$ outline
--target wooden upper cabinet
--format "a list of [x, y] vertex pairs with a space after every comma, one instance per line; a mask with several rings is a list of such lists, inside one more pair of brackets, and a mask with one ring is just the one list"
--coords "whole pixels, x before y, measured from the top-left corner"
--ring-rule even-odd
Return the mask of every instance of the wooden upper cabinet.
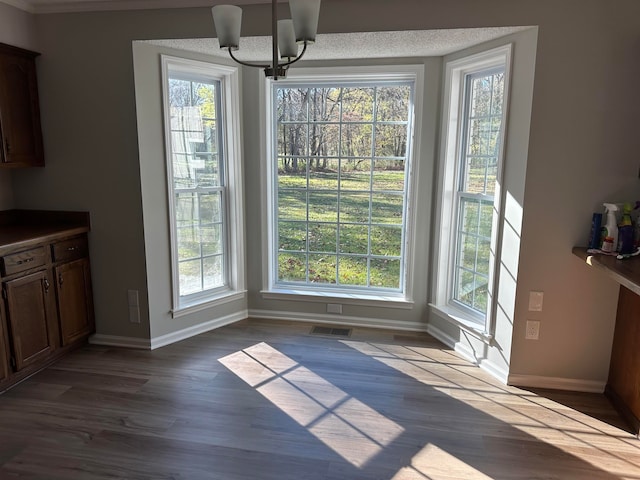
[[8, 167], [44, 166], [44, 161], [35, 60], [37, 53], [11, 46], [0, 44], [0, 136], [3, 144], [0, 149], [1, 165]]

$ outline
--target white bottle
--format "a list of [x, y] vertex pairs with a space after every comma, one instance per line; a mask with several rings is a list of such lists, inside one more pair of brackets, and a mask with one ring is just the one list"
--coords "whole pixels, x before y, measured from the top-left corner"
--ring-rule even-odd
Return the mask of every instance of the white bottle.
[[606, 222], [603, 228], [603, 233], [602, 237], [603, 239], [608, 236], [613, 238], [613, 250], [617, 252], [618, 238], [618, 227], [616, 213], [620, 209], [616, 204], [608, 203], [604, 203], [606, 219]]

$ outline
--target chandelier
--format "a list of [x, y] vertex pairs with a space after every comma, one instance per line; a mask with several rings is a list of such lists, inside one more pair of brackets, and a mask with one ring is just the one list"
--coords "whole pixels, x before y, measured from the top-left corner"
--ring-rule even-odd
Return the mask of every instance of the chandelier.
[[[233, 52], [239, 49], [242, 9], [234, 5], [217, 5], [211, 8], [215, 27], [221, 49], [227, 49], [230, 56], [233, 60], [242, 65], [253, 67], [263, 68], [267, 77], [271, 77], [275, 80], [285, 77], [288, 69], [291, 65], [301, 59], [305, 53], [308, 45], [315, 42], [320, 6], [320, 0], [288, 0], [292, 19], [278, 20], [277, 9], [277, 0], [272, 0], [272, 58], [270, 64], [246, 62], [236, 58]], [[303, 45], [302, 50], [298, 55], [298, 44]]]

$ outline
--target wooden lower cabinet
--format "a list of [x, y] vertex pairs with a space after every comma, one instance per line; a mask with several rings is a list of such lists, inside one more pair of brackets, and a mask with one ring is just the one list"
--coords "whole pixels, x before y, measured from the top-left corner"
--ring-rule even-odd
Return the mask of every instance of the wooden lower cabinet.
[[56, 286], [58, 313], [62, 345], [65, 346], [73, 343], [82, 338], [86, 338], [94, 328], [90, 272], [88, 259], [83, 258], [57, 266], [54, 270], [56, 281]]
[[54, 293], [47, 270], [34, 273], [6, 282], [3, 287], [7, 306], [6, 310], [11, 342], [13, 347], [15, 370], [19, 371], [28, 366], [39, 362], [50, 355], [56, 347], [56, 340], [55, 315], [51, 307]]
[[636, 434], [640, 433], [640, 315], [640, 296], [621, 285], [619, 295], [617, 315], [607, 388], [607, 392], [623, 415], [631, 425]]
[[4, 323], [3, 319], [5, 318], [4, 308], [4, 304], [0, 301], [0, 384], [7, 380], [10, 374], [10, 352], [6, 329], [4, 327]]
[[88, 245], [86, 233], [31, 245], [24, 249], [12, 249], [0, 255], [0, 274], [2, 278], [2, 301], [0, 307], [0, 392], [50, 363], [70, 349], [83, 343], [94, 330], [94, 318]]

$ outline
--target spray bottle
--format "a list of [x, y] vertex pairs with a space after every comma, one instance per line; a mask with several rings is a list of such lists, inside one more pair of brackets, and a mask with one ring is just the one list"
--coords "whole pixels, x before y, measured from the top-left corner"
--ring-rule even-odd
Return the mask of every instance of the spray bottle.
[[618, 242], [618, 228], [617, 224], [616, 213], [620, 208], [615, 204], [609, 203], [604, 203], [606, 219], [606, 223], [602, 229], [602, 238], [612, 237], [613, 241], [613, 249], [616, 250]]
[[623, 213], [621, 221], [618, 227], [619, 240], [618, 247], [619, 254], [626, 255], [632, 254], [635, 250], [634, 243], [634, 228], [632, 223], [631, 214], [632, 206], [626, 202], [623, 206]]

